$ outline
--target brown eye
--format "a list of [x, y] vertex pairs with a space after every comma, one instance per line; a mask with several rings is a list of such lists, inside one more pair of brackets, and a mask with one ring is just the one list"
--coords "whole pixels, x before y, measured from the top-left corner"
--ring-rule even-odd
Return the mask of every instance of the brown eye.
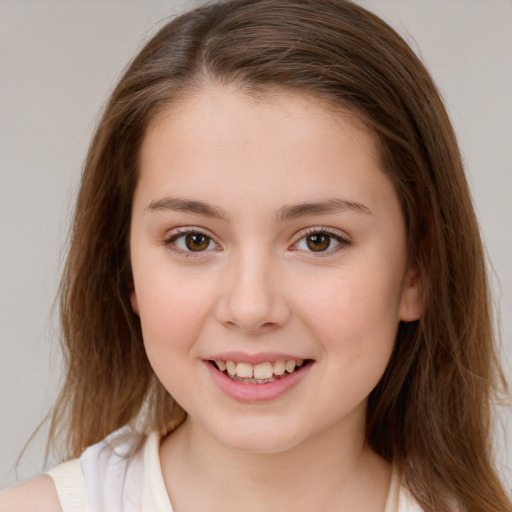
[[323, 233], [315, 234], [306, 237], [306, 243], [308, 248], [312, 251], [317, 252], [321, 252], [326, 250], [330, 247], [331, 241], [331, 236]]
[[220, 250], [221, 248], [211, 237], [204, 233], [191, 229], [184, 230], [176, 234], [172, 235], [164, 241], [164, 245], [169, 247], [182, 256], [199, 256], [199, 253], [208, 253], [214, 250]]
[[205, 251], [209, 246], [211, 242], [210, 238], [200, 233], [190, 233], [185, 236], [185, 244], [188, 250], [195, 252]]

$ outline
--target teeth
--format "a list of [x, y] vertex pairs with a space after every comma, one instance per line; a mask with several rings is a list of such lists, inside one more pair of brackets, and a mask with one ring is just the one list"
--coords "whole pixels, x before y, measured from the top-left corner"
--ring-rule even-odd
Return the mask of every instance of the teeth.
[[292, 373], [296, 368], [300, 368], [304, 363], [303, 359], [286, 361], [280, 360], [273, 362], [266, 362], [254, 365], [250, 363], [218, 360], [215, 361], [215, 364], [219, 370], [223, 372], [227, 370], [228, 374], [236, 379], [251, 383], [255, 382], [262, 383], [267, 382], [275, 376], [281, 376], [286, 373]]
[[237, 376], [244, 378], [252, 378], [253, 376], [254, 368], [253, 364], [240, 362], [236, 366], [236, 372]]
[[288, 373], [292, 373], [294, 370], [296, 365], [296, 361], [291, 360], [286, 363], [285, 368]]
[[285, 368], [286, 364], [284, 361], [280, 360], [278, 361], [276, 361], [273, 366], [275, 375], [280, 376], [284, 374], [285, 372]]
[[237, 365], [235, 362], [231, 361], [227, 361], [226, 364], [226, 368], [229, 374], [229, 375], [233, 376], [236, 375], [236, 371]]
[[254, 366], [254, 378], [257, 379], [268, 379], [272, 377], [274, 372], [273, 366], [270, 362], [266, 362], [266, 363], [259, 364]]

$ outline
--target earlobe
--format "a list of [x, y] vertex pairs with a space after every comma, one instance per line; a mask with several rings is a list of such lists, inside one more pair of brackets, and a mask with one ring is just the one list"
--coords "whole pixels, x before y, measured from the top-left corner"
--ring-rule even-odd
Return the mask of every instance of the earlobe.
[[416, 266], [411, 266], [408, 270], [404, 282], [402, 293], [402, 297], [400, 309], [400, 320], [406, 322], [414, 321], [419, 319], [424, 309], [424, 298], [421, 274]]
[[135, 314], [139, 315], [139, 310], [137, 297], [136, 292], [134, 287], [133, 287], [130, 294], [130, 298], [132, 309], [133, 310]]

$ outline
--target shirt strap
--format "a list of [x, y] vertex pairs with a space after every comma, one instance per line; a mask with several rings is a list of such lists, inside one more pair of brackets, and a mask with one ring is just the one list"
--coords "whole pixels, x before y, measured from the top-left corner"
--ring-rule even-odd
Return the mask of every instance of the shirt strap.
[[54, 481], [63, 512], [89, 512], [89, 509], [84, 478], [79, 459], [74, 459], [50, 469], [47, 473]]

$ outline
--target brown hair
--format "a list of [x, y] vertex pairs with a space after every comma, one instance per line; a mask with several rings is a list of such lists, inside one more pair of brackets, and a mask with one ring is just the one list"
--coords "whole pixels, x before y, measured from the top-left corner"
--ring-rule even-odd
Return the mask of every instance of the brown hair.
[[426, 307], [419, 321], [399, 324], [395, 349], [383, 378], [370, 395], [367, 416], [367, 441], [378, 454], [400, 466], [409, 487], [426, 511], [448, 511], [452, 499], [469, 511], [510, 511], [510, 504], [491, 464], [490, 405], [500, 386], [506, 386], [496, 359], [482, 244], [454, 133], [439, 95], [426, 69], [400, 36], [379, 18], [347, 0], [227, 0], [195, 9], [164, 26], [135, 58], [112, 94], [88, 151], [75, 213], [70, 249], [61, 288], [63, 343], [67, 368], [66, 379], [52, 417], [50, 442], [64, 432], [70, 456], [78, 456], [82, 450], [125, 424], [137, 422], [141, 430], [157, 429], [166, 434], [182, 422], [185, 414], [156, 379], [144, 352], [139, 320], [130, 306], [131, 279], [128, 243], [132, 197], [137, 178], [138, 155], [148, 122], [175, 100], [207, 82], [230, 83], [253, 92], [276, 86], [315, 96], [359, 114], [377, 139], [382, 169], [391, 177], [398, 191], [406, 220], [409, 256], [422, 276]]

